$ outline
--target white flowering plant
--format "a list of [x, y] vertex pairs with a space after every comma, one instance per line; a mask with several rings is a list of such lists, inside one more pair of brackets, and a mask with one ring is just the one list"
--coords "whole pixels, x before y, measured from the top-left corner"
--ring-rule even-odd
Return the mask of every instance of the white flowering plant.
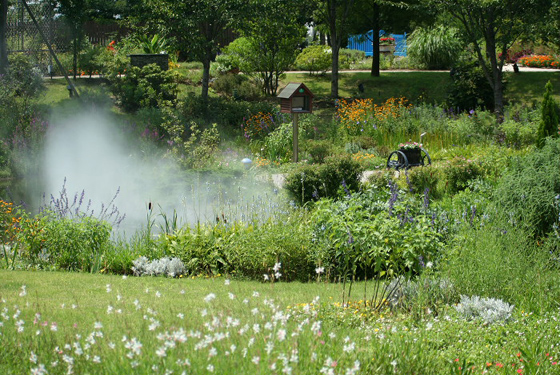
[[400, 149], [410, 150], [415, 149], [420, 149], [422, 148], [422, 144], [421, 143], [409, 141], [409, 142], [404, 143], [400, 143], [399, 146]]

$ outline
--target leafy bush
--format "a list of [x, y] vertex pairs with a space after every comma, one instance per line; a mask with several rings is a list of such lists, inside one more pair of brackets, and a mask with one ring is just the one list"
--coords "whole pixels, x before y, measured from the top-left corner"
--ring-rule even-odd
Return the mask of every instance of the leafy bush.
[[498, 126], [495, 115], [488, 111], [479, 111], [471, 110], [467, 113], [464, 113], [458, 116], [449, 126], [458, 137], [463, 144], [467, 144], [482, 143], [493, 140]]
[[535, 121], [516, 121], [510, 119], [502, 122], [499, 126], [499, 130], [503, 136], [502, 140], [507, 146], [512, 147], [521, 148], [535, 143], [537, 139], [538, 123]]
[[106, 222], [90, 217], [83, 217], [79, 219], [57, 218], [48, 212], [34, 219], [26, 218], [22, 221], [22, 230], [19, 235], [19, 239], [23, 247], [22, 256], [33, 264], [43, 265], [47, 264], [52, 265], [60, 269], [98, 272], [101, 268], [104, 254], [110, 247], [111, 226]]
[[441, 178], [439, 169], [430, 165], [417, 168], [412, 168], [407, 171], [409, 181], [415, 193], [421, 193], [428, 189], [430, 196], [434, 198], [439, 196], [439, 192], [438, 185]]
[[111, 90], [123, 108], [128, 111], [134, 111], [143, 107], [157, 107], [175, 101], [177, 94], [177, 82], [175, 73], [172, 71], [162, 71], [160, 67], [156, 64], [150, 64], [141, 68], [133, 66], [129, 66], [125, 76], [119, 77], [120, 71], [112, 71], [109, 78], [111, 85]]
[[251, 44], [249, 39], [244, 37], [236, 39], [223, 49], [221, 54], [216, 57], [217, 71], [221, 73], [242, 71], [248, 73], [252, 73], [254, 69], [247, 57], [251, 55]]
[[359, 190], [359, 177], [362, 172], [362, 168], [358, 162], [354, 160], [349, 156], [332, 156], [325, 159], [324, 164], [316, 165], [305, 165], [299, 166], [293, 170], [287, 175], [285, 187], [296, 202], [303, 204], [324, 197], [334, 198], [339, 196], [341, 190], [348, 194]]
[[172, 152], [180, 163], [187, 168], [203, 168], [212, 164], [217, 150], [221, 140], [220, 135], [217, 129], [217, 124], [213, 124], [211, 127], [201, 130], [198, 124], [191, 120], [189, 133], [185, 133], [185, 126], [169, 111], [166, 121], [161, 125], [169, 135], [171, 148]]
[[489, 209], [471, 223], [470, 217], [459, 226], [455, 236], [445, 252], [445, 262], [440, 263], [443, 274], [450, 279], [459, 294], [469, 295], [490, 296], [504, 300], [526, 310], [536, 311], [549, 308], [553, 300], [558, 298], [559, 292], [557, 285], [557, 270], [551, 268], [550, 254], [537, 246], [529, 231], [516, 224], [509, 223], [509, 212]]
[[[423, 273], [419, 278], [406, 280], [401, 276], [392, 280], [388, 290], [394, 290], [387, 300], [389, 305], [393, 308], [403, 309], [412, 313], [419, 317], [431, 312], [436, 314], [442, 305], [447, 305], [455, 301], [455, 290], [453, 285], [448, 279], [435, 277], [431, 271], [426, 278]], [[428, 269], [434, 266], [431, 264]]]
[[[356, 64], [360, 62], [365, 59], [365, 52], [360, 50], [346, 49], [339, 49], [340, 69], [350, 69], [351, 66]], [[331, 61], [332, 64], [332, 58]]]
[[261, 101], [253, 102], [238, 100], [231, 100], [230, 98], [218, 97], [209, 97], [205, 103], [200, 96], [193, 95], [178, 101], [177, 107], [178, 111], [181, 118], [185, 121], [190, 121], [194, 119], [198, 122], [208, 124], [216, 123], [220, 125], [224, 128], [239, 130], [243, 130], [245, 121], [258, 113], [278, 113], [277, 104], [266, 101]]
[[407, 40], [408, 46], [407, 50], [410, 57], [414, 63], [424, 65], [429, 69], [447, 69], [453, 66], [459, 57], [463, 47], [462, 43], [456, 35], [458, 30], [441, 25], [433, 28], [416, 28]]
[[212, 84], [212, 88], [216, 91], [227, 95], [234, 98], [236, 100], [254, 100], [262, 96], [262, 91], [252, 83], [250, 81], [245, 75], [227, 73], [225, 74], [221, 74], [216, 78]]
[[388, 204], [386, 193], [372, 190], [356, 194], [343, 200], [335, 201], [322, 199], [317, 202], [312, 218], [314, 235], [323, 253], [318, 257], [322, 266], [329, 270], [331, 277], [339, 277], [385, 275], [390, 278], [394, 276], [419, 274], [422, 269], [422, 263], [434, 262], [441, 248], [440, 238], [429, 216], [411, 208], [407, 202], [398, 202], [393, 193]]
[[480, 109], [494, 110], [494, 100], [493, 91], [481, 67], [475, 62], [464, 62], [455, 66], [451, 71], [451, 76], [453, 84], [449, 93], [447, 101], [448, 106], [454, 108], [459, 111], [466, 111]]
[[[293, 123], [283, 123], [267, 135], [264, 144], [264, 153], [269, 160], [274, 161], [285, 162], [291, 160], [293, 152]], [[305, 135], [305, 128], [299, 127], [298, 125], [298, 133], [302, 135], [302, 139]]]
[[104, 71], [105, 66], [108, 61], [112, 56], [112, 55], [105, 47], [101, 46], [90, 45], [85, 49], [81, 51], [78, 57], [78, 67], [82, 74], [86, 74], [90, 77], [94, 74], [98, 74]]
[[2, 86], [3, 96], [7, 95], [10, 91], [13, 96], [20, 98], [24, 100], [29, 100], [38, 96], [46, 90], [42, 74], [39, 68], [35, 67], [27, 56], [20, 54], [15, 54], [10, 56], [9, 67], [6, 75], [1, 77], [2, 81]]
[[478, 162], [464, 157], [456, 157], [448, 162], [442, 167], [442, 171], [445, 181], [445, 185], [446, 189], [450, 194], [454, 194], [466, 188], [469, 182], [483, 176], [483, 170]]
[[332, 142], [325, 140], [310, 140], [305, 143], [305, 150], [309, 154], [311, 163], [323, 163], [325, 159], [332, 151]]
[[297, 69], [309, 71], [310, 75], [311, 74], [325, 73], [330, 67], [332, 63], [331, 50], [327, 46], [321, 45], [313, 45], [305, 48], [296, 58], [295, 65]]

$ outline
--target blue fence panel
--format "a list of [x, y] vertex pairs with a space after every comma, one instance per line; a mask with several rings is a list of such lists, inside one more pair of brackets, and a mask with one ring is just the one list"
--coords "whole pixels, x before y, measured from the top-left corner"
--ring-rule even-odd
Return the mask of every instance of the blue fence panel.
[[395, 40], [396, 44], [394, 55], [399, 56], [407, 56], [407, 44], [406, 40], [407, 34], [405, 33], [403, 34], [392, 34], [392, 36]]
[[[352, 49], [364, 51], [366, 56], [369, 57], [373, 56], [373, 48], [372, 44], [373, 36], [373, 30], [371, 30], [366, 34], [350, 36], [348, 40], [347, 48]], [[401, 56], [407, 56], [407, 47], [406, 38], [407, 34], [405, 33], [403, 34], [391, 34], [389, 35], [395, 39], [396, 45], [394, 55]], [[381, 36], [385, 34], [385, 33], [382, 29], [379, 34]]]

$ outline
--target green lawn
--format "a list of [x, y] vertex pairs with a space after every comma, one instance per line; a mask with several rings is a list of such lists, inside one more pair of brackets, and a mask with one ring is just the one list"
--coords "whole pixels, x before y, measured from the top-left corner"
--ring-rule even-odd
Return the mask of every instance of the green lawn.
[[[488, 326], [480, 321], [467, 321], [459, 317], [452, 307], [433, 313], [428, 312], [421, 321], [386, 311], [376, 314], [350, 306], [344, 309], [338, 304], [341, 284], [265, 283], [231, 280], [225, 277], [188, 279], [142, 278], [74, 273], [16, 271], [0, 270], [0, 373], [5, 374], [147, 374], [330, 374], [413, 374], [466, 374], [462, 370], [474, 366], [476, 374], [483, 369], [489, 374], [537, 374], [529, 370], [537, 368], [544, 374], [558, 373], [558, 313], [535, 319], [532, 314], [517, 310], [510, 322]], [[355, 294], [359, 294], [363, 284], [357, 284]], [[363, 315], [370, 316], [365, 325]]]
[[[451, 80], [449, 72], [413, 71], [415, 72], [381, 71], [380, 77], [372, 77], [369, 72], [341, 73], [339, 83], [339, 96], [346, 98], [356, 97], [373, 98], [376, 103], [382, 103], [392, 97], [406, 97], [412, 102], [440, 103], [445, 100]], [[530, 106], [542, 100], [545, 83], [550, 80], [553, 84], [555, 100], [560, 101], [560, 72], [523, 72], [519, 74], [506, 73], [506, 100], [511, 104], [518, 104]], [[304, 82], [318, 99], [330, 101], [330, 73], [323, 76], [312, 76], [306, 73], [287, 73], [285, 78], [281, 81], [280, 89], [290, 82]], [[68, 93], [66, 81], [60, 78], [55, 80], [46, 79], [47, 93], [40, 99], [39, 103], [44, 104], [65, 103], [70, 101]], [[108, 93], [107, 87], [101, 84], [101, 80], [81, 77], [74, 82], [79, 92], [88, 95], [103, 95]], [[185, 97], [190, 92], [200, 94], [200, 87], [184, 84], [180, 84], [180, 97]], [[365, 88], [364, 92], [360, 94], [358, 87], [361, 82]]]
[[[392, 97], [406, 97], [412, 102], [440, 103], [445, 100], [451, 80], [449, 72], [432, 72], [428, 71], [408, 72], [387, 72], [381, 71], [380, 77], [373, 77], [368, 73], [340, 73], [339, 95], [346, 98], [355, 97], [374, 98], [376, 103], [382, 103]], [[560, 72], [547, 72], [523, 72], [519, 74], [506, 73], [506, 89], [505, 93], [506, 99], [511, 104], [531, 105], [542, 100], [545, 84], [550, 80], [553, 84], [555, 100], [560, 101]], [[282, 83], [281, 87], [289, 82], [303, 82], [319, 98], [328, 97], [330, 93], [330, 75], [315, 77], [305, 73], [287, 73], [286, 78]], [[361, 82], [364, 86], [364, 93], [359, 92], [358, 87]]]

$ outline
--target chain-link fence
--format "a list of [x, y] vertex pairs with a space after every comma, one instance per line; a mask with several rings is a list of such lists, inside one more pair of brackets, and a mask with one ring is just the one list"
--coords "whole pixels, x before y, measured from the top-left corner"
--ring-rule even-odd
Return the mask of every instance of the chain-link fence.
[[[41, 69], [45, 74], [51, 73], [60, 74], [44, 40], [38, 28], [40, 29], [64, 67], [68, 70], [72, 65], [72, 31], [61, 15], [57, 13], [50, 0], [27, 0], [27, 3], [37, 22], [37, 26], [33, 21], [22, 0], [14, 0], [8, 9], [7, 22], [7, 34], [6, 41], [8, 54], [21, 53], [28, 55], [35, 65]], [[78, 49], [83, 50], [88, 44], [101, 45], [108, 45], [115, 37], [121, 38], [128, 31], [114, 22], [101, 24], [94, 21], [88, 21], [83, 26], [82, 30], [87, 37], [82, 39], [84, 44]]]
[[21, 0], [17, 0], [8, 8], [6, 41], [8, 53], [23, 53], [29, 56], [36, 65], [47, 74], [49, 66], [54, 66], [52, 57], [49, 53], [47, 45], [43, 39], [38, 28], [40, 28], [51, 47], [58, 53], [66, 52], [70, 49], [71, 43], [71, 34], [69, 29], [53, 8], [50, 1], [34, 1], [32, 0], [27, 2], [37, 21], [37, 26], [33, 21]]

